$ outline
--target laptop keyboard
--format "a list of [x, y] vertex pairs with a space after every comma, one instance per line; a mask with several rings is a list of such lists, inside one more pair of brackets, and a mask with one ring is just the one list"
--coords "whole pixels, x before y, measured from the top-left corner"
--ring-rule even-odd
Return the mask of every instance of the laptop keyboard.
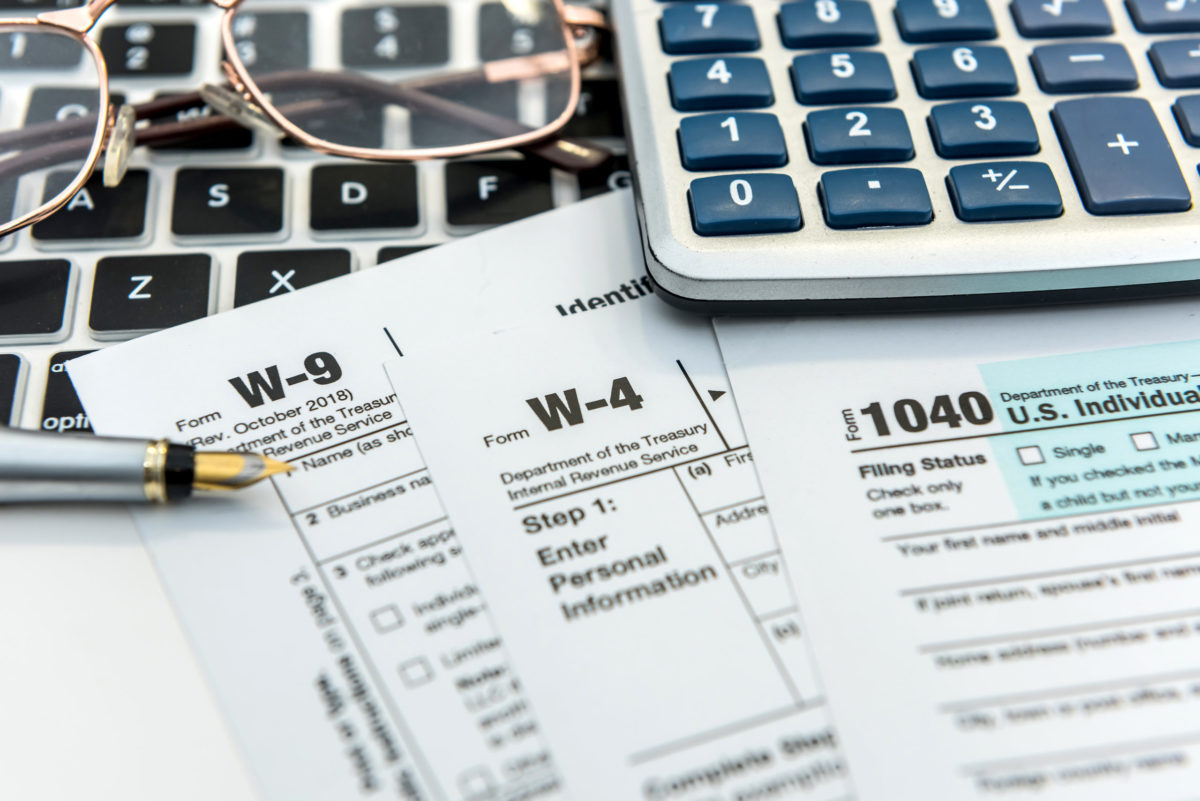
[[[387, 164], [328, 158], [254, 131], [237, 129], [188, 143], [137, 149], [120, 187], [104, 188], [98, 173], [68, 206], [42, 222], [0, 240], [0, 423], [62, 432], [92, 430], [63, 367], [65, 362], [101, 347], [251, 303], [263, 301], [627, 184], [627, 161], [619, 154], [610, 165], [576, 176], [508, 152], [470, 160]], [[234, 32], [241, 58], [281, 70], [328, 63], [336, 51], [349, 66], [396, 65], [395, 53], [411, 53], [415, 64], [441, 61], [452, 47], [474, 47], [487, 59], [511, 55], [539, 31], [521, 29], [497, 3], [481, 3], [477, 14], [462, 14], [457, 0], [452, 10], [435, 2], [409, 7], [381, 4], [367, 13], [336, 13], [319, 6], [288, 5], [242, 20]], [[219, 11], [195, 0], [123, 0], [106, 13], [94, 34], [106, 58], [115, 102], [140, 103], [220, 81]], [[593, 139], [620, 154], [623, 150], [621, 114], [614, 68], [605, 62], [586, 70], [580, 106], [565, 134]], [[14, 89], [2, 80], [7, 55], [0, 46], [0, 115], [9, 120], [43, 121], [94, 110], [95, 93], [54, 85]], [[80, 4], [58, 0], [0, 0], [0, 18]], [[332, 119], [368, 146], [382, 137], [382, 120]], [[70, 173], [47, 176], [42, 196], [51, 197], [70, 181]], [[48, 85], [61, 65], [51, 53], [42, 54]], [[412, 136], [437, 141], [436, 119]], [[177, 113], [180, 119], [212, 112], [196, 106]], [[0, 186], [0, 207], [12, 202], [12, 187]], [[337, 34], [310, 35], [318, 24], [325, 32], [331, 19]], [[421, 30], [420, 49], [404, 39]], [[488, 103], [516, 102], [502, 93]]]

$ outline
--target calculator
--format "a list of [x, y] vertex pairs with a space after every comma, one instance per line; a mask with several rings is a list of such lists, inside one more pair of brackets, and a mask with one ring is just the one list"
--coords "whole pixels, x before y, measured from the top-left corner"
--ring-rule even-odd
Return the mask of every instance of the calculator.
[[611, 7], [624, 95], [631, 168], [646, 265], [660, 296], [677, 306], [713, 313], [927, 310], [1151, 297], [1200, 291], [1200, 3], [1195, 0], [829, 0], [709, 2], [613, 0]]

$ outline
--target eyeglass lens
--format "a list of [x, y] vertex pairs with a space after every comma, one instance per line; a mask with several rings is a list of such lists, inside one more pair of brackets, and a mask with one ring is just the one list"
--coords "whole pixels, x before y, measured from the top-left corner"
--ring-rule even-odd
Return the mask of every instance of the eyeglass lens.
[[0, 26], [0, 94], [28, 97], [28, 102], [0, 104], [0, 224], [16, 220], [59, 198], [86, 166], [88, 156], [103, 126], [101, 103], [100, 71], [92, 55], [79, 40], [48, 28], [28, 26]]
[[[428, 4], [339, 3], [315, 0], [282, 8], [275, 0], [246, 0], [237, 7], [231, 25], [237, 56], [275, 107], [304, 134], [338, 146], [411, 150], [473, 145], [520, 134], [543, 127], [564, 113], [569, 99], [571, 75], [563, 29], [556, 5], [548, 0], [510, 0], [480, 4], [475, 0], [452, 0]], [[264, 53], [255, 44], [256, 33], [267, 29], [290, 32], [295, 46]]]

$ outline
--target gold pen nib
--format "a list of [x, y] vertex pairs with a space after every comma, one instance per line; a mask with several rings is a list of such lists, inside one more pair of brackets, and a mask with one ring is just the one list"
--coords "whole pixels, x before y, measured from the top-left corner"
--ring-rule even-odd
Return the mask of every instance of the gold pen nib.
[[196, 452], [194, 458], [194, 471], [193, 488], [208, 490], [231, 490], [249, 486], [273, 475], [289, 472], [295, 468], [290, 464], [254, 453]]

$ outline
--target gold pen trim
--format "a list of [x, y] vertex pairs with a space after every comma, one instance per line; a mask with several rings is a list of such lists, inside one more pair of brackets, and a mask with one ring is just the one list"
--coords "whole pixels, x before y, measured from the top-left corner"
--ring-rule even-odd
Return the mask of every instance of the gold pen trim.
[[143, 487], [146, 499], [151, 502], [158, 503], [163, 503], [167, 501], [166, 486], [166, 460], [169, 444], [166, 439], [147, 443], [143, 466]]

